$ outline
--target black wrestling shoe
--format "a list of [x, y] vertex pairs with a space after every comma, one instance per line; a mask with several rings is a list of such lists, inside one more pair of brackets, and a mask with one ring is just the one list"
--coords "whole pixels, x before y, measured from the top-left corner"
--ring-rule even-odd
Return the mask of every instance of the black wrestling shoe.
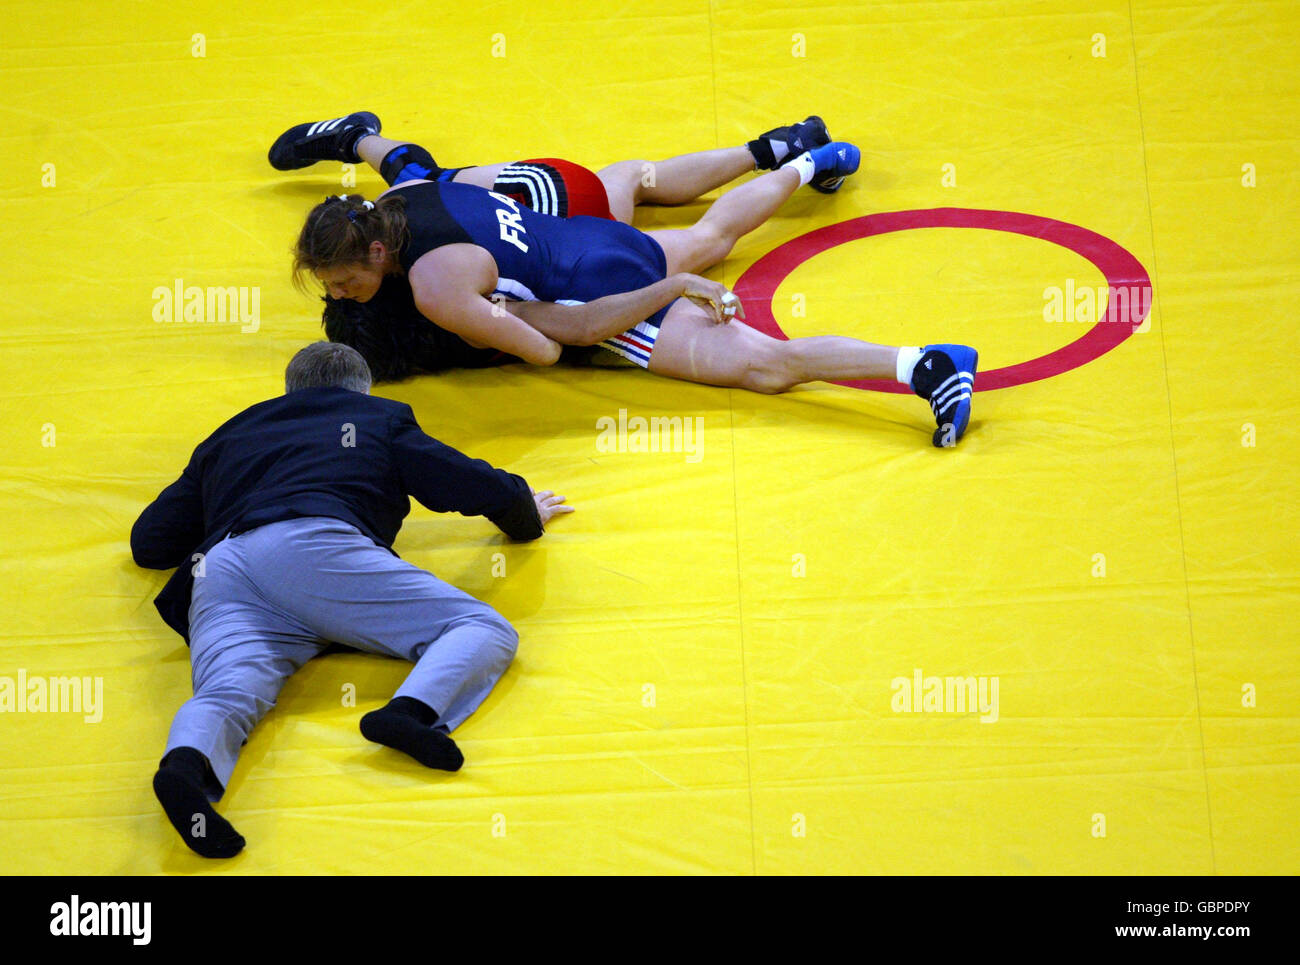
[[307, 167], [319, 161], [334, 160], [346, 163], [360, 163], [360, 158], [355, 152], [355, 144], [363, 135], [380, 133], [381, 120], [371, 112], [356, 112], [343, 117], [328, 120], [298, 124], [284, 132], [273, 144], [268, 154], [269, 163], [278, 170], [292, 170]]
[[[766, 132], [747, 144], [760, 170], [775, 170], [804, 152], [829, 143], [831, 138], [825, 124], [819, 116], [813, 115], [798, 124], [775, 128]], [[777, 161], [777, 152], [783, 148], [785, 152]]]

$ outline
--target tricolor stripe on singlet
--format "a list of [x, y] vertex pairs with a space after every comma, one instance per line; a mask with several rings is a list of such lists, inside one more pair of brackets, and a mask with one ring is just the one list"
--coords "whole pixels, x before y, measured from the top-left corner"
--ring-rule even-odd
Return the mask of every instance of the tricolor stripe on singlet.
[[642, 366], [647, 368], [659, 331], [659, 327], [650, 322], [642, 322], [630, 330], [603, 341], [599, 344], [616, 353]]
[[[660, 327], [652, 322], [643, 321], [631, 329], [597, 343], [602, 347], [631, 361], [644, 368], [648, 368], [648, 363], [656, 343]], [[507, 278], [499, 278], [495, 290], [496, 294], [503, 294], [516, 301], [537, 301], [534, 293], [518, 281]], [[580, 300], [557, 299], [556, 304], [573, 306], [586, 304]]]
[[[659, 326], [649, 321], [643, 321], [630, 330], [601, 341], [597, 344], [635, 363], [644, 368], [648, 368], [648, 363], [656, 342], [659, 331]], [[573, 300], [557, 300], [556, 304], [569, 305], [581, 305], [585, 302]]]

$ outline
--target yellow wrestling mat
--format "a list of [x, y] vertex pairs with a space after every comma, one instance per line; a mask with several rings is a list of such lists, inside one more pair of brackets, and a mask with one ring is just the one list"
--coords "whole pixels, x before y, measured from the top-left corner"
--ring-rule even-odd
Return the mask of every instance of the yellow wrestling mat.
[[[1293, 3], [1110, 2], [805, 4], [664, 0], [588, 8], [565, 2], [388, 6], [190, 3], [8, 5], [0, 51], [3, 232], [11, 267], [0, 276], [5, 374], [0, 487], [0, 868], [7, 873], [702, 873], [1293, 874], [1300, 870], [1300, 658], [1294, 306], [1300, 291], [1295, 138], [1300, 11]], [[211, 430], [240, 409], [278, 393], [290, 354], [321, 334], [318, 304], [289, 286], [290, 247], [310, 205], [351, 187], [336, 162], [284, 175], [266, 164], [267, 146], [287, 125], [361, 109], [378, 112], [386, 134], [422, 141], [448, 166], [555, 155], [590, 165], [732, 145], [814, 112], [864, 152], [862, 170], [831, 198], [803, 190], [714, 273], [787, 334], [841, 333], [884, 343], [970, 342], [982, 352], [972, 429], [956, 450], [933, 449], [926, 404], [902, 395], [818, 383], [774, 399], [621, 371], [503, 369], [422, 377], [378, 391], [409, 403], [431, 435], [565, 494], [578, 509], [534, 545], [511, 545], [486, 521], [414, 511], [396, 545], [402, 556], [493, 604], [521, 630], [519, 658], [487, 703], [456, 734], [468, 760], [460, 774], [434, 773], [359, 736], [358, 716], [389, 698], [408, 667], [359, 653], [324, 656], [299, 673], [249, 741], [220, 809], [249, 842], [226, 864], [192, 856], [167, 822], [149, 787], [174, 710], [189, 696], [188, 650], [152, 607], [166, 575], [132, 565], [129, 526]], [[175, 286], [242, 289], [248, 318], [156, 321]], [[1106, 318], [1108, 280], [1138, 281], [1154, 286], [1148, 318]], [[660, 436], [654, 452], [634, 419], [685, 418], [699, 436]], [[701, 204], [639, 211], [641, 227], [688, 225]], [[354, 188], [372, 197], [383, 183], [366, 168]], [[57, 684], [70, 676], [91, 681], [81, 696]]]

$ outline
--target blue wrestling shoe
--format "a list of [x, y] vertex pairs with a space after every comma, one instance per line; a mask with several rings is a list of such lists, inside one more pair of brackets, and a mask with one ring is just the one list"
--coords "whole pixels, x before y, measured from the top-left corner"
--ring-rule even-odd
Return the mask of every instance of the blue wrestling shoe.
[[847, 142], [831, 142], [811, 150], [810, 154], [816, 166], [817, 173], [810, 182], [810, 186], [823, 193], [833, 193], [841, 187], [845, 177], [857, 171], [860, 163], [860, 150], [854, 145]]
[[303, 168], [323, 160], [335, 160], [347, 163], [361, 163], [355, 151], [355, 144], [363, 135], [380, 133], [381, 120], [371, 112], [356, 112], [343, 117], [328, 120], [298, 124], [284, 132], [273, 144], [268, 154], [269, 163], [278, 170], [291, 170]]
[[925, 345], [911, 376], [911, 386], [917, 395], [929, 401], [938, 426], [931, 440], [936, 447], [952, 447], [960, 440], [969, 425], [972, 397], [979, 353], [972, 347], [952, 344]]

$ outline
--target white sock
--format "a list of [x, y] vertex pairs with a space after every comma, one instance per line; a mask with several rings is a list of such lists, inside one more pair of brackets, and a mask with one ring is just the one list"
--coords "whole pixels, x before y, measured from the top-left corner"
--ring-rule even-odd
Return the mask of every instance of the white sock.
[[900, 347], [898, 354], [896, 366], [896, 381], [910, 386], [912, 373], [923, 355], [923, 350], [919, 347]]
[[804, 152], [791, 161], [787, 166], [796, 170], [799, 174], [801, 186], [806, 185], [810, 182], [817, 172], [816, 165], [809, 152]]

